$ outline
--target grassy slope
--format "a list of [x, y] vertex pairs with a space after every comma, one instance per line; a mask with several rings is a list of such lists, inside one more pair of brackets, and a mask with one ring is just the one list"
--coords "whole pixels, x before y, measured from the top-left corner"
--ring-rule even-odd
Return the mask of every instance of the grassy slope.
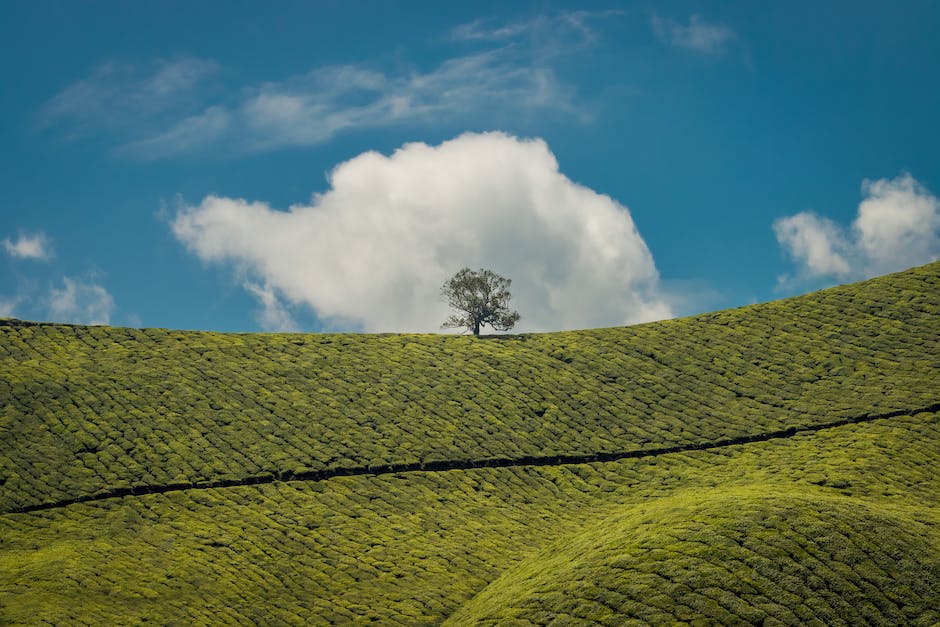
[[546, 548], [509, 571], [454, 615], [451, 622], [502, 625], [515, 621], [536, 623], [564, 620], [620, 625], [629, 619], [641, 624], [704, 620], [722, 624], [833, 624], [844, 620], [851, 624], [933, 624], [940, 619], [940, 519], [934, 516], [922, 522], [922, 508], [900, 508], [800, 490], [777, 491], [762, 485], [686, 492], [630, 508]]
[[857, 415], [934, 404], [940, 337], [940, 263], [891, 277], [770, 304], [635, 327], [490, 339], [425, 335], [239, 335], [56, 325], [0, 327], [0, 398], [6, 399], [0, 418], [0, 474], [5, 480], [0, 511], [136, 485], [199, 482], [320, 469], [406, 462], [622, 451], [712, 440]]
[[[610, 463], [412, 473], [198, 490], [104, 500], [28, 514], [0, 514], [0, 623], [180, 621], [344, 622], [366, 619], [410, 623], [570, 620], [772, 619], [794, 624], [811, 619], [926, 624], [940, 620], [940, 502], [940, 414], [921, 413], [760, 443]], [[241, 336], [56, 326], [2, 327], [3, 415], [0, 425], [2, 510], [130, 483], [254, 476], [289, 468], [386, 463], [401, 459], [445, 459], [618, 450], [699, 441], [864, 413], [929, 406], [937, 400], [940, 263], [906, 273], [789, 301], [638, 327], [482, 341], [431, 336]], [[882, 592], [868, 607], [855, 602], [873, 587]], [[733, 577], [703, 567], [734, 563]]]
[[[630, 554], [638, 544], [659, 538], [683, 551], [682, 530], [720, 539], [731, 529], [757, 547], [771, 540], [769, 531], [806, 536], [807, 503], [821, 503], [831, 523], [855, 528], [876, 518], [892, 528], [913, 520], [906, 534], [893, 539], [892, 558], [920, 581], [902, 611], [928, 625], [940, 619], [939, 544], [924, 528], [940, 529], [940, 414], [929, 414], [837, 428], [812, 435], [716, 450], [599, 464], [419, 473], [190, 491], [110, 500], [37, 513], [0, 516], [0, 622], [131, 624], [145, 618], [158, 624], [248, 620], [317, 623], [375, 619], [385, 623], [436, 624], [469, 602], [453, 619], [457, 625], [507, 615], [492, 600], [510, 599], [506, 612], [532, 601], [535, 586], [544, 583], [542, 612], [571, 612], [556, 596], [579, 583], [578, 575], [598, 569], [598, 561]], [[760, 583], [760, 594], [791, 612], [797, 587], [775, 584], [775, 572], [811, 565], [793, 552], [763, 556], [770, 564], [749, 566], [771, 579]], [[863, 534], [855, 549], [834, 541], [821, 586], [837, 595], [854, 580], [842, 572], [871, 554], [870, 537]], [[635, 578], [619, 585], [640, 590], [651, 566], [678, 571], [677, 582], [692, 586], [683, 570], [691, 559], [661, 553], [636, 564]], [[561, 572], [544, 558], [598, 532], [598, 547]], [[784, 610], [747, 598], [752, 615], [786, 619]], [[766, 494], [774, 497], [764, 510], [778, 515], [765, 523], [749, 514]], [[702, 572], [701, 586], [739, 591], [731, 582]], [[629, 522], [648, 511], [640, 537], [630, 535]], [[890, 588], [914, 584], [888, 572]], [[722, 518], [712, 519], [714, 508], [725, 503]], [[531, 582], [529, 572], [541, 570], [543, 581]], [[686, 617], [677, 600], [673, 617]], [[883, 624], [899, 624], [886, 613]]]

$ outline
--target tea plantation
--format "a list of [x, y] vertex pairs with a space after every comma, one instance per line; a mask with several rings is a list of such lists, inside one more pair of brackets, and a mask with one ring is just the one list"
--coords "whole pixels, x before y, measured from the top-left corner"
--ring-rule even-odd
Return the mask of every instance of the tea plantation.
[[516, 336], [223, 334], [0, 321], [0, 624], [514, 624], [937, 624], [940, 611], [940, 262], [910, 271], [773, 303], [634, 327]]

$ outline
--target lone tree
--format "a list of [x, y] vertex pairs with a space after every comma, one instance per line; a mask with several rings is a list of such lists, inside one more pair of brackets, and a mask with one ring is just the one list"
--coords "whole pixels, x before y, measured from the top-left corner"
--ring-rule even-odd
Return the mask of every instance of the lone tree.
[[467, 267], [459, 271], [442, 286], [441, 293], [448, 304], [459, 312], [450, 316], [443, 324], [442, 328], [466, 328], [478, 336], [482, 325], [490, 325], [494, 330], [503, 331], [510, 330], [520, 318], [519, 313], [509, 309], [510, 291], [511, 280], [503, 277], [489, 270], [473, 271]]

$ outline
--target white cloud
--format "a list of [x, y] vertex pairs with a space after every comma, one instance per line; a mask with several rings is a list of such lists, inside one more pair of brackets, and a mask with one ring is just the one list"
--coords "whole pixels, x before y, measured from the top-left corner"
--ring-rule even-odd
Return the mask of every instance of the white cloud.
[[809, 212], [804, 212], [776, 220], [773, 226], [778, 241], [799, 266], [800, 275], [808, 278], [831, 277], [843, 280], [861, 279], [897, 271], [940, 259], [940, 201], [907, 173], [894, 179], [864, 180], [862, 190], [866, 196], [858, 207], [858, 213], [850, 228], [845, 228], [832, 221]]
[[53, 287], [50, 292], [48, 313], [51, 319], [58, 322], [68, 322], [86, 324], [109, 324], [111, 314], [114, 308], [114, 300], [104, 287], [97, 284], [67, 277], [63, 277], [63, 285], [61, 289]]
[[727, 26], [715, 23], [707, 23], [698, 15], [691, 15], [687, 26], [672, 20], [654, 14], [651, 18], [652, 27], [657, 36], [666, 43], [706, 55], [721, 53], [727, 44], [736, 38], [735, 32]]
[[844, 235], [840, 226], [833, 221], [810, 212], [806, 211], [775, 221], [773, 226], [778, 242], [785, 247], [793, 258], [802, 262], [809, 276], [834, 276], [843, 278], [851, 275], [853, 271], [847, 259], [851, 247]]
[[262, 306], [257, 318], [262, 329], [266, 331], [281, 332], [295, 332], [300, 329], [285, 306], [278, 297], [273, 288], [267, 285], [258, 284], [247, 280], [243, 285], [259, 302]]
[[908, 173], [891, 180], [863, 181], [863, 192], [869, 196], [859, 205], [858, 216], [853, 224], [853, 235], [862, 256], [867, 262], [867, 274], [881, 274], [936, 260], [940, 253], [940, 202]]
[[309, 305], [321, 319], [337, 327], [355, 326], [366, 331], [436, 331], [449, 312], [438, 294], [442, 282], [463, 266], [489, 268], [513, 280], [513, 303], [523, 316], [521, 329], [548, 330], [605, 326], [667, 318], [672, 312], [658, 289], [658, 276], [653, 259], [624, 205], [571, 181], [558, 171], [558, 163], [543, 140], [522, 140], [500, 133], [466, 134], [435, 147], [420, 143], [407, 144], [388, 157], [372, 152], [362, 154], [334, 168], [329, 191], [314, 196], [312, 202], [279, 212], [265, 203], [210, 196], [177, 214], [171, 226], [177, 238], [202, 260], [228, 264], [259, 279], [253, 293], [264, 303], [275, 291], [290, 303]]
[[50, 239], [44, 234], [40, 232], [33, 235], [28, 235], [24, 233], [20, 234], [16, 241], [6, 238], [1, 242], [5, 250], [11, 257], [22, 259], [49, 260], [53, 254]]

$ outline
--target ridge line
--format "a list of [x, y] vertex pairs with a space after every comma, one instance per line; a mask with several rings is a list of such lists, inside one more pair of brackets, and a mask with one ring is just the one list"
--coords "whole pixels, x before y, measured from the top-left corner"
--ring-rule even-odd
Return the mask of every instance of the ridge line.
[[797, 435], [855, 424], [861, 424], [892, 418], [940, 411], [940, 401], [924, 407], [894, 410], [877, 414], [868, 413], [823, 423], [791, 427], [763, 433], [724, 438], [716, 440], [645, 449], [577, 454], [488, 458], [477, 460], [443, 460], [424, 462], [410, 462], [331, 468], [294, 473], [290, 471], [232, 479], [187, 483], [175, 483], [118, 488], [99, 493], [55, 501], [22, 506], [3, 511], [0, 515], [27, 513], [55, 509], [71, 505], [125, 497], [181, 491], [258, 485], [292, 481], [321, 481], [344, 476], [374, 476], [414, 472], [430, 472], [530, 466], [555, 466], [617, 461], [624, 459], [638, 459], [676, 453], [706, 450], [793, 437]]

